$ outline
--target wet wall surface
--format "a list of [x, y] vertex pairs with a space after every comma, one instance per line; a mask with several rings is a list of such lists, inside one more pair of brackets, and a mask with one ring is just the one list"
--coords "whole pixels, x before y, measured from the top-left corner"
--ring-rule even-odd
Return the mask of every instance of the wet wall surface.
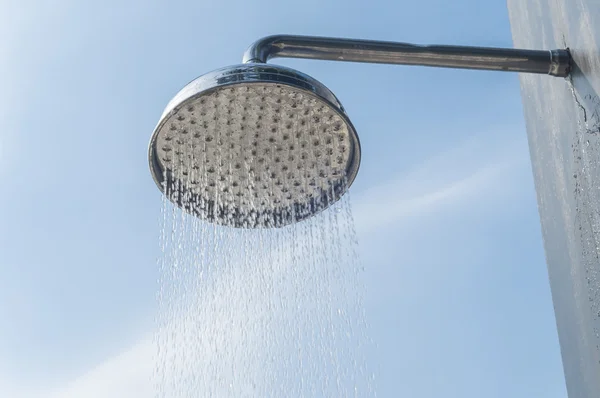
[[600, 67], [600, 0], [507, 0], [515, 48], [537, 49], [570, 48], [576, 64], [571, 79], [521, 74], [522, 96], [546, 255], [568, 393], [570, 398], [600, 398]]

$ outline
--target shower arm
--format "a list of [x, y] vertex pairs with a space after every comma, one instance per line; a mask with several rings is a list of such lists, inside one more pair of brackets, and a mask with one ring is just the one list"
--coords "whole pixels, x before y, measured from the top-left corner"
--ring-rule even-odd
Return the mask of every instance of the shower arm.
[[307, 36], [285, 35], [275, 35], [262, 38], [252, 44], [246, 51], [243, 58], [243, 63], [265, 63], [274, 58], [296, 58], [371, 63], [407, 65], [516, 72], [544, 74], [560, 77], [567, 77], [571, 69], [571, 56], [568, 50], [562, 49], [541, 51], [535, 50], [437, 45], [416, 45], [407, 43]]

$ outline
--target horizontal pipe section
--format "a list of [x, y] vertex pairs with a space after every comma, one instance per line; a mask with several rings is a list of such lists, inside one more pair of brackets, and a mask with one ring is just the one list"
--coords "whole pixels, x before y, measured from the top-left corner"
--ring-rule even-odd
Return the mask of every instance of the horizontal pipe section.
[[306, 36], [277, 35], [263, 38], [257, 41], [248, 48], [243, 59], [243, 63], [258, 62], [265, 63], [274, 58], [296, 58], [371, 63], [426, 66], [437, 67], [534, 73], [565, 77], [569, 74], [571, 57], [567, 50], [530, 50], [495, 48], [435, 45], [417, 45], [406, 43]]

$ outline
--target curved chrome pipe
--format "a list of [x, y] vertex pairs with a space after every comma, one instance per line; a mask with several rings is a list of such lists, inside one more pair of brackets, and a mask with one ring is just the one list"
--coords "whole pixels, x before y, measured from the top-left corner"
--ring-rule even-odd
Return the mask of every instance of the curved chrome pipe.
[[260, 39], [251, 45], [246, 51], [243, 58], [243, 63], [264, 63], [273, 58], [297, 58], [355, 62], [391, 64], [501, 71], [546, 74], [559, 77], [567, 77], [571, 69], [571, 56], [568, 50], [562, 49], [546, 51], [479, 47], [451, 46], [436, 45], [424, 46], [405, 43], [337, 38], [285, 35], [275, 35]]

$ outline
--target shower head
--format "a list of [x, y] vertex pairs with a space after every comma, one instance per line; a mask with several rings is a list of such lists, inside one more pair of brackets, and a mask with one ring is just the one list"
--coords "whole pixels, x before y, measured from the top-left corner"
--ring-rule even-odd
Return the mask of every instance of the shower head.
[[175, 204], [199, 218], [218, 224], [244, 228], [279, 227], [300, 221], [326, 208], [339, 199], [353, 182], [358, 170], [360, 159], [360, 144], [354, 128], [340, 103], [330, 90], [311, 77], [287, 67], [248, 63], [220, 69], [197, 78], [181, 90], [167, 106], [152, 136], [149, 149], [150, 170], [160, 190]]
[[149, 150], [150, 169], [159, 189], [178, 206], [200, 218], [218, 224], [245, 228], [280, 227], [303, 220], [333, 204], [343, 195], [355, 179], [360, 164], [360, 144], [354, 128], [340, 103], [330, 90], [314, 79], [290, 68], [265, 64], [270, 58], [279, 57], [410, 65], [532, 73], [566, 77], [570, 74], [572, 59], [567, 49], [545, 51], [454, 46], [423, 46], [404, 43], [305, 36], [276, 35], [263, 38], [251, 45], [244, 55], [244, 64], [220, 69], [200, 77], [188, 84], [169, 102], [151, 138]]

